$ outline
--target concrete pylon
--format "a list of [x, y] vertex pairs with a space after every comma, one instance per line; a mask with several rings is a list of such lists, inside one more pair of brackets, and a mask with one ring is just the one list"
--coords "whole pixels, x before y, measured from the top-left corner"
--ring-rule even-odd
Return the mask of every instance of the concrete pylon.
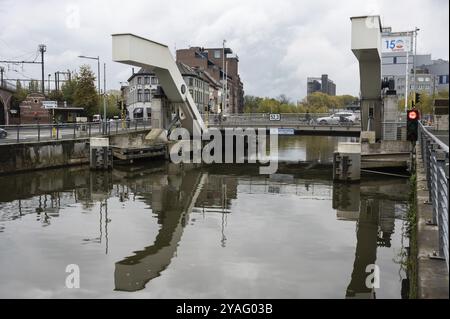
[[362, 131], [375, 131], [375, 135], [377, 140], [382, 138], [381, 124], [382, 120], [381, 85], [381, 60], [380, 56], [381, 48], [381, 25], [380, 16], [377, 15], [373, 16], [351, 17], [352, 26], [351, 49], [359, 62], [360, 76], [361, 110], [361, 119]]
[[[173, 58], [167, 45], [162, 44], [128, 33], [124, 34], [112, 34], [112, 55], [113, 61], [140, 67], [144, 67], [153, 70], [156, 75], [169, 103], [169, 107], [176, 106], [179, 110], [180, 119], [182, 126], [188, 130], [192, 134], [203, 131], [205, 126], [201, 116], [178, 68]], [[162, 124], [170, 124], [165, 120]], [[159, 129], [169, 129], [163, 126]]]

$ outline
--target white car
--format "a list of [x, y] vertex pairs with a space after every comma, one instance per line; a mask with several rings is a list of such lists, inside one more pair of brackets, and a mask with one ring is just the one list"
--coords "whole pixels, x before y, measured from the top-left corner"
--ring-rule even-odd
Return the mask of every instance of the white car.
[[350, 112], [338, 112], [326, 117], [317, 118], [317, 123], [322, 124], [352, 124], [356, 121], [356, 117], [354, 113]]

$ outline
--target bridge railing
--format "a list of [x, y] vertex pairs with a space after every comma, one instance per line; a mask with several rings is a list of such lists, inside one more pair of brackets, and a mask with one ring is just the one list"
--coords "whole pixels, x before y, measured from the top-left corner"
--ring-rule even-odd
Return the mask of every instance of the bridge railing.
[[134, 120], [113, 120], [102, 122], [88, 122], [68, 123], [46, 124], [33, 124], [11, 125], [6, 125], [0, 126], [0, 144], [10, 144], [28, 142], [34, 142], [60, 140], [66, 140], [82, 138], [88, 138], [96, 136], [108, 136], [126, 132], [151, 129], [151, 120], [136, 119]]
[[344, 118], [340, 119], [336, 117], [332, 119], [330, 117], [334, 113], [284, 113], [278, 114], [279, 116], [272, 116], [268, 113], [244, 113], [240, 114], [231, 114], [227, 115], [209, 114], [202, 114], [203, 120], [210, 125], [225, 125], [229, 126], [250, 125], [277, 125], [277, 123], [284, 125], [306, 126], [317, 125], [360, 125], [360, 120], [359, 116], [355, 116], [354, 120], [348, 121]]
[[419, 123], [419, 138], [422, 156], [426, 172], [430, 200], [433, 210], [433, 218], [432, 223], [438, 226], [439, 232], [439, 256], [445, 258], [448, 269], [449, 265], [449, 240], [448, 223], [449, 177], [449, 147], [437, 138], [421, 123]]
[[4, 80], [2, 81], [0, 81], [0, 88], [3, 88], [8, 90], [15, 91], [16, 89], [16, 85], [8, 81]]

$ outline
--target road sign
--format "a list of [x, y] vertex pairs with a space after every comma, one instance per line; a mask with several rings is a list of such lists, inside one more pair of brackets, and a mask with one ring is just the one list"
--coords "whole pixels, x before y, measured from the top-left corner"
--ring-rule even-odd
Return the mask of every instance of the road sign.
[[280, 121], [281, 119], [281, 115], [279, 114], [270, 114], [269, 119], [271, 121]]

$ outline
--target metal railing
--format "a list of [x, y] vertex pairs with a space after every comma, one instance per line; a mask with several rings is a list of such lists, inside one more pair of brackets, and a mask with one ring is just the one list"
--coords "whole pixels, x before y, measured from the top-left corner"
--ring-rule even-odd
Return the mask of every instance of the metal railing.
[[429, 194], [430, 202], [433, 208], [433, 216], [432, 223], [438, 226], [439, 232], [439, 257], [445, 258], [448, 270], [449, 266], [449, 247], [448, 242], [449, 238], [448, 227], [448, 220], [449, 168], [449, 147], [437, 138], [419, 122], [419, 138], [423, 161], [426, 172]]
[[220, 125], [228, 126], [249, 125], [272, 125], [276, 126], [277, 124], [286, 125], [304, 126], [325, 125], [341, 126], [346, 125], [360, 125], [360, 117], [356, 115], [354, 120], [349, 120], [346, 118], [338, 118], [340, 117], [329, 118], [334, 113], [280, 113], [278, 119], [271, 117], [269, 113], [243, 113], [241, 114], [231, 114], [227, 115], [209, 114], [210, 115], [202, 114], [203, 120], [208, 123], [209, 126]]
[[0, 88], [2, 88], [13, 91], [16, 91], [16, 85], [8, 81], [4, 80], [2, 81], [0, 81]]
[[134, 119], [136, 120], [118, 120], [102, 122], [89, 122], [46, 124], [5, 125], [0, 127], [5, 132], [0, 131], [0, 144], [10, 144], [28, 142], [33, 142], [89, 138], [95, 136], [108, 136], [126, 132], [151, 129], [151, 120]]

